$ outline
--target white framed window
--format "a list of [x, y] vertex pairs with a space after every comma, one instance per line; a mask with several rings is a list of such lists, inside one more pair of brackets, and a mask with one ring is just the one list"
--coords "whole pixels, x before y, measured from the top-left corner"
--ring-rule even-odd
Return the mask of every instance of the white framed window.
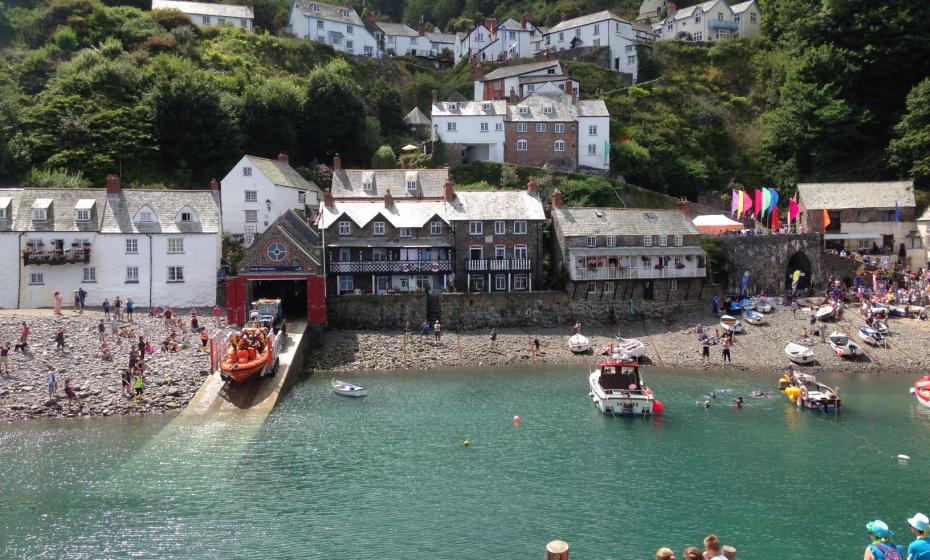
[[140, 222], [148, 223], [153, 221], [153, 217], [152, 212], [148, 211], [141, 211], [139, 215], [140, 217]]
[[339, 262], [351, 262], [351, 249], [346, 247], [341, 247], [339, 250]]
[[353, 50], [354, 46], [354, 42], [351, 40], [347, 40], [346, 43], [346, 47], [349, 52], [350, 52]]
[[368, 57], [374, 56], [373, 55], [373, 47], [371, 46], [364, 46], [364, 55]]
[[324, 28], [324, 23], [322, 20], [318, 20], [317, 23], [317, 29], [319, 30], [323, 30]]
[[648, 235], [647, 235], [643, 237], [643, 246], [646, 247], [650, 247], [653, 245], [653, 241], [652, 236]]
[[513, 258], [523, 260], [527, 259], [528, 252], [527, 245], [515, 245], [513, 249]]
[[717, 20], [719, 21], [723, 21], [724, 19], [724, 15], [722, 12], [718, 12], [717, 15]]
[[595, 24], [593, 28], [593, 35], [599, 35], [599, 24]]
[[518, 108], [518, 110], [519, 114], [523, 115], [527, 115], [529, 111], [528, 112], [528, 107], [522, 106]]
[[750, 22], [752, 23], [756, 23], [757, 21], [757, 15], [755, 12], [751, 12], [750, 15]]
[[495, 131], [498, 132], [502, 131], [503, 129], [503, 124], [501, 123], [495, 123]]
[[496, 245], [494, 250], [495, 252], [493, 257], [497, 260], [502, 260], [506, 259], [506, 247], [503, 245]]
[[701, 32], [697, 32], [693, 35], [694, 41], [698, 42], [703, 41], [703, 33]]
[[[311, 7], [312, 11], [316, 13], [319, 13], [320, 11], [320, 6], [316, 4], [312, 4]], [[319, 22], [322, 23], [322, 21]]]
[[442, 222], [438, 221], [432, 221], [431, 224], [431, 235], [437, 236], [442, 234]]
[[588, 144], [588, 149], [587, 151], [588, 155], [596, 155], [597, 153], [597, 145], [595, 144]]
[[44, 285], [44, 273], [38, 273], [32, 272], [34, 273], [30, 273], [29, 280], [29, 285]]
[[373, 183], [369, 180], [365, 180], [367, 181], [363, 181], [363, 190], [366, 192], [371, 192], [373, 189]]
[[[492, 110], [492, 105], [489, 103], [483, 103], [481, 107], [483, 111], [488, 112]], [[499, 82], [495, 82], [495, 86], [499, 85]]]
[[417, 190], [417, 181], [415, 180], [408, 180], [406, 183], [406, 187], [408, 191], [413, 191]]
[[494, 222], [494, 231], [495, 235], [506, 235], [506, 221], [499, 220]]
[[449, 111], [456, 111], [457, 109], [457, 103], [447, 103], [447, 107]]
[[341, 9], [339, 12], [341, 17], [349, 17], [349, 11], [346, 9]]
[[412, 237], [412, 228], [399, 228], [399, 236], [402, 238], [408, 238]]
[[338, 235], [350, 235], [350, 221], [340, 221], [338, 225]]
[[448, 122], [447, 123], [447, 132], [455, 132], [456, 130], [456, 122], [452, 121]]
[[627, 59], [628, 64], [635, 64], [636, 61], [636, 57], [634, 56], [628, 56]]
[[469, 235], [483, 235], [483, 222], [479, 221], [469, 221]]
[[87, 283], [96, 283], [96, 271], [95, 267], [84, 267], [83, 270], [83, 277], [82, 282]]
[[347, 25], [346, 28], [346, 33], [349, 34], [354, 34], [353, 29], [354, 29], [353, 26], [349, 25]]
[[129, 238], [125, 240], [125, 254], [138, 254], [138, 239], [133, 238]]
[[632, 52], [634, 48], [634, 45], [630, 44], [627, 44], [625, 47], [625, 51], [628, 52]]
[[517, 141], [517, 151], [527, 151], [528, 147], [528, 144], [526, 140], [521, 139]]
[[659, 246], [664, 247], [668, 246], [668, 236], [666, 235], [660, 235], [659, 238]]
[[192, 221], [193, 215], [191, 212], [181, 212], [180, 215], [180, 221], [183, 222], [188, 222]]
[[91, 218], [90, 214], [91, 214], [89, 209], [76, 209], [75, 221], [80, 222], [89, 222]]
[[226, 19], [223, 17], [218, 17], [217, 20], [217, 24], [224, 24], [226, 23]]
[[537, 123], [535, 129], [537, 133], [545, 133], [547, 128], [546, 123]]
[[518, 123], [517, 126], [517, 132], [519, 133], [523, 133], [527, 132], [528, 128], [528, 127], [527, 123]]
[[544, 114], [552, 114], [553, 112], [553, 107], [549, 106], [544, 106], [543, 111]]
[[372, 257], [373, 261], [387, 261], [387, 254], [386, 249], [382, 248], [375, 248], [372, 252]]
[[354, 291], [354, 280], [352, 276], [338, 276], [338, 289], [339, 293], [350, 293]]
[[564, 123], [557, 123], [554, 125], [554, 129], [555, 133], [559, 133], [560, 134], [565, 132], [565, 127]]
[[616, 247], [616, 236], [607, 236], [606, 239], [606, 246], [612, 248], [612, 247]]
[[527, 222], [523, 220], [513, 221], [513, 233], [516, 235], [525, 235], [527, 232]]
[[0, 219], [4, 219], [7, 218], [7, 209], [5, 208], [0, 208]]
[[681, 256], [677, 256], [674, 258], [674, 262], [676, 269], [683, 266], [684, 265], [684, 261], [682, 257]]
[[244, 201], [248, 203], [249, 202], [257, 202], [257, 191], [253, 190], [244, 190]]
[[211, 20], [209, 15], [205, 15], [201, 17], [202, 24], [210, 24]]
[[701, 12], [696, 12], [694, 16], [695, 23], [700, 23], [702, 19], [702, 17]]
[[242, 169], [242, 175], [245, 176], [252, 176], [252, 168], [248, 166], [244, 166]]
[[481, 122], [480, 125], [480, 132], [489, 132], [489, 123], [485, 122]]
[[184, 238], [176, 237], [169, 237], [167, 240], [167, 252], [170, 254], [184, 253]]
[[501, 291], [507, 289], [507, 278], [504, 274], [495, 275], [495, 290]]
[[595, 236], [587, 236], [586, 241], [586, 247], [592, 248], [597, 247], [597, 237]]
[[385, 222], [378, 221], [373, 223], [373, 234], [377, 236], [381, 236], [385, 235]]
[[588, 130], [589, 128], [588, 132], [589, 136], [596, 136], [597, 134], [597, 126], [595, 125], [589, 125]]
[[47, 221], [47, 213], [46, 209], [42, 208], [32, 208], [32, 221], [40, 222]]
[[740, 14], [735, 14], [734, 17], [734, 22], [739, 22], [741, 17]]
[[137, 266], [126, 267], [126, 278], [125, 283], [139, 283], [139, 270]]
[[563, 42], [564, 40], [564, 32], [559, 32], [558, 40], [559, 42]]
[[554, 151], [557, 152], [564, 152], [565, 150], [565, 142], [562, 140], [556, 140], [554, 143]]
[[245, 223], [257, 223], [258, 219], [258, 210], [245, 210]]
[[614, 291], [614, 283], [610, 282], [606, 283], [604, 283], [602, 293], [605, 294], [612, 294]]
[[517, 274], [513, 276], [513, 290], [527, 290], [527, 274]]
[[676, 246], [682, 246], [683, 244], [683, 235], [681, 234], [676, 234], [674, 238], [675, 247]]
[[298, 204], [306, 204], [306, 191], [298, 191]]
[[172, 283], [179, 283], [184, 282], [184, 266], [168, 266], [167, 282]]

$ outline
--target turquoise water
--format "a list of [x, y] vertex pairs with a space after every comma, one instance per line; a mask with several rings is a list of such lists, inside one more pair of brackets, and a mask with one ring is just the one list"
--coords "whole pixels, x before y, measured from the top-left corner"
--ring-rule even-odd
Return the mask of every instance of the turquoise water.
[[[663, 544], [679, 551], [713, 531], [738, 548], [742, 559], [859, 558], [864, 546], [864, 523], [879, 516], [906, 539], [905, 515], [930, 509], [930, 416], [906, 396], [912, 378], [823, 377], [839, 385], [846, 408], [838, 419], [792, 408], [781, 395], [772, 400], [747, 398], [750, 389], [775, 385], [775, 376], [649, 371], [646, 378], [668, 409], [663, 418], [617, 419], [601, 416], [587, 397], [585, 370], [564, 368], [548, 370], [413, 372], [347, 376], [370, 386], [370, 396], [357, 400], [330, 395], [327, 378], [312, 378], [297, 385], [263, 424], [239, 415], [189, 422], [163, 417], [38, 421], [0, 426], [0, 549], [4, 558], [124, 558], [527, 559], [542, 558], [545, 543], [558, 537], [571, 543], [573, 559], [647, 559]], [[706, 411], [697, 403], [717, 386], [747, 396], [744, 410], [730, 410], [724, 397]], [[912, 456], [908, 464], [898, 464], [899, 452]], [[516, 413], [523, 417], [519, 429], [511, 421]]]

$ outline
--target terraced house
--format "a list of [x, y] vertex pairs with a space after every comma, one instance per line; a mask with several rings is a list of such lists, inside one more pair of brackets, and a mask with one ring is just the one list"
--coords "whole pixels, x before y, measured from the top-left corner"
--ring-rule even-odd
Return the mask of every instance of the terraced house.
[[247, 2], [243, 5], [239, 5], [171, 0], [152, 0], [151, 9], [155, 10], [160, 9], [167, 10], [171, 9], [178, 10], [186, 14], [194, 25], [205, 27], [221, 25], [228, 25], [252, 31], [254, 23], [254, 10], [251, 2]]
[[353, 0], [348, 0], [344, 6], [330, 4], [309, 0], [295, 0], [290, 9], [287, 30], [294, 36], [326, 44], [341, 52], [379, 59], [383, 54], [376, 38], [355, 11]]

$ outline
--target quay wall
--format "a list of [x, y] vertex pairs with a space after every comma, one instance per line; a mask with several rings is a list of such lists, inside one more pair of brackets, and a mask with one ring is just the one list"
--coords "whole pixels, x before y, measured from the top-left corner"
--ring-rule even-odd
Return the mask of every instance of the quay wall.
[[841, 257], [830, 253], [824, 253], [822, 257], [823, 271], [824, 278], [827, 279], [832, 275], [842, 280], [847, 280], [851, 286], [861, 264], [853, 259]]
[[781, 234], [757, 236], [719, 237], [719, 242], [723, 247], [726, 260], [725, 265], [729, 291], [738, 292], [742, 274], [747, 270], [751, 271], [750, 291], [756, 293], [763, 291], [768, 294], [784, 294], [789, 275], [796, 266], [806, 274], [811, 286], [818, 287], [824, 283], [822, 240], [820, 234], [810, 234]]
[[333, 328], [382, 329], [399, 329], [405, 326], [406, 321], [410, 321], [413, 328], [417, 327], [427, 315], [427, 295], [423, 293], [410, 293], [412, 294], [360, 295], [348, 294], [336, 296], [331, 295], [327, 299], [327, 315], [328, 325]]

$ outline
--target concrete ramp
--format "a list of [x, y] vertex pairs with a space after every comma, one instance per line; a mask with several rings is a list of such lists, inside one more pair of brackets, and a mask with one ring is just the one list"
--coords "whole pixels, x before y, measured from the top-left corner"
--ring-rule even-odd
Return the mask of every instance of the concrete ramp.
[[288, 325], [288, 333], [279, 356], [279, 366], [277, 374], [271, 378], [254, 379], [244, 383], [227, 382], [222, 380], [218, 373], [212, 373], [179, 416], [201, 416], [233, 412], [266, 415], [271, 412], [290, 376], [296, 376], [303, 365], [306, 349], [309, 345], [308, 325], [306, 321], [290, 321]]

